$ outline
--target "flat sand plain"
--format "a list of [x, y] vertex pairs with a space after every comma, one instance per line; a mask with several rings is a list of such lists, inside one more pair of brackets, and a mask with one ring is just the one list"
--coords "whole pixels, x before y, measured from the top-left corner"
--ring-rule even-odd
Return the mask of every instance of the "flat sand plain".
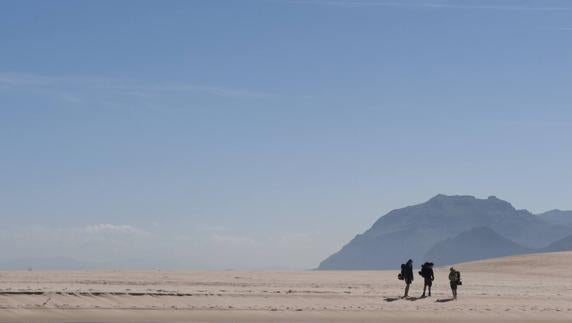
[[464, 284], [459, 289], [459, 300], [451, 301], [448, 280], [448, 268], [437, 268], [432, 297], [418, 298], [422, 291], [422, 279], [417, 274], [408, 300], [399, 298], [403, 291], [403, 283], [397, 280], [397, 271], [338, 271], [272, 272], [208, 271], [173, 272], [156, 271], [138, 272], [115, 271], [101, 272], [0, 272], [0, 322], [572, 322], [572, 252], [527, 255], [467, 263], [455, 266], [461, 270]]

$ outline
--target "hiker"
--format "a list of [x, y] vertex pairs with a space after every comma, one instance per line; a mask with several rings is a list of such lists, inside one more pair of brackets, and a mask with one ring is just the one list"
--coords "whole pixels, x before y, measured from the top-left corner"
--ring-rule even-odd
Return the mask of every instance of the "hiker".
[[409, 259], [406, 264], [402, 264], [401, 267], [401, 275], [406, 284], [405, 291], [403, 298], [407, 298], [410, 286], [414, 279], [413, 270], [413, 260]]
[[457, 300], [457, 286], [462, 285], [461, 276], [460, 272], [451, 267], [450, 270], [449, 276], [450, 284], [454, 300]]
[[419, 273], [424, 279], [424, 287], [423, 291], [422, 298], [426, 297], [426, 289], [428, 289], [428, 296], [431, 297], [431, 291], [432, 283], [434, 279], [433, 263], [431, 262], [426, 262], [421, 266], [421, 270]]

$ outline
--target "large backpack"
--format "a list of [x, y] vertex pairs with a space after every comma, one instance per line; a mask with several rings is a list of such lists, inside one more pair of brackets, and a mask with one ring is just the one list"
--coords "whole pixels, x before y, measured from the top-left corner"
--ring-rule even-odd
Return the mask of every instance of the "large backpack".
[[401, 270], [399, 274], [398, 275], [398, 279], [400, 280], [404, 280], [405, 269], [406, 265], [405, 264], [401, 264]]

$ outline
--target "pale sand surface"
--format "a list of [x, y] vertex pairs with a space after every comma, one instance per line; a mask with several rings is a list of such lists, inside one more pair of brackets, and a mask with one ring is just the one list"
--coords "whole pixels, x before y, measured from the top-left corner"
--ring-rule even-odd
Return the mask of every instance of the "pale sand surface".
[[[0, 272], [0, 322], [7, 322], [214, 322], [313, 322], [318, 321], [351, 322], [572, 322], [572, 253], [551, 253], [504, 258], [459, 265], [464, 285], [459, 288], [459, 301], [449, 301], [448, 268], [437, 268], [432, 298], [403, 300], [398, 298], [403, 293], [403, 283], [397, 280], [397, 271], [257, 272], [213, 271], [171, 272]], [[422, 279], [417, 273], [410, 295], [419, 296], [422, 290]]]

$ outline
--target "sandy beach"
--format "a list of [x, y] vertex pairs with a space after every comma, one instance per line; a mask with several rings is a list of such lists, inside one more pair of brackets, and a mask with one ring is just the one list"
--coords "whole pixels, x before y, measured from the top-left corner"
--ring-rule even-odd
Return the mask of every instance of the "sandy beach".
[[49, 321], [68, 322], [172, 322], [195, 321], [216, 322], [288, 321], [305, 322], [323, 321], [446, 322], [569, 322], [572, 317], [572, 253], [551, 253], [512, 257], [462, 264], [457, 267], [462, 271], [464, 285], [459, 289], [460, 299], [451, 301], [447, 278], [448, 268], [437, 268], [432, 297], [420, 298], [422, 282], [417, 275], [409, 300], [398, 299], [402, 292], [402, 283], [396, 279], [397, 271], [338, 271], [270, 272], [206, 271], [176, 272], [0, 272], [0, 321], [7, 322]]

